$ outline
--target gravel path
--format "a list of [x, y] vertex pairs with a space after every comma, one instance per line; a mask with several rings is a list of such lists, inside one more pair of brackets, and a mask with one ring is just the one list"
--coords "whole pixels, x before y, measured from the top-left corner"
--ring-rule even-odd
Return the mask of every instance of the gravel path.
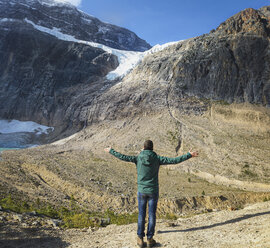
[[[183, 219], [179, 219], [170, 223], [163, 221], [158, 221], [156, 229], [157, 233], [155, 237], [158, 243], [156, 247], [181, 247], [190, 248], [219, 247], [226, 248], [236, 247], [251, 248], [258, 247], [265, 248], [270, 247], [270, 201], [253, 205], [237, 211], [222, 211], [199, 215]], [[106, 247], [114, 248], [118, 247], [127, 248], [136, 247], [136, 223], [131, 225], [121, 226], [112, 225], [94, 232], [87, 232], [83, 234], [76, 235], [76, 241], [74, 240], [75, 236], [73, 234], [73, 240], [68, 240], [69, 247], [75, 248], [101, 248]]]

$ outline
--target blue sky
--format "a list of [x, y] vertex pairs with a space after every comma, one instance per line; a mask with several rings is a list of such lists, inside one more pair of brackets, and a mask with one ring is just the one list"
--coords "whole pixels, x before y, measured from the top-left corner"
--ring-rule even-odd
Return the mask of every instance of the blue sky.
[[246, 8], [252, 8], [257, 9], [263, 6], [270, 5], [270, 0], [66, 0], [75, 4], [78, 8], [87, 13], [96, 17], [102, 21], [124, 27], [136, 33], [141, 38], [145, 40], [152, 45], [159, 44], [163, 44], [168, 42], [181, 40], [201, 35], [208, 32], [233, 15]]

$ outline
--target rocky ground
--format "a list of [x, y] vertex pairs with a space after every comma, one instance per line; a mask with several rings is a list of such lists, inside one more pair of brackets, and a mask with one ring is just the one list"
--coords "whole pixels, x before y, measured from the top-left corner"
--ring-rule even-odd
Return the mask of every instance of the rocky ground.
[[[16, 195], [25, 195], [34, 201], [38, 198], [43, 201], [48, 201], [53, 204], [61, 203], [68, 206], [70, 197], [94, 211], [104, 211], [108, 208], [118, 212], [136, 210], [135, 204], [136, 198], [136, 169], [134, 164], [120, 161], [104, 152], [104, 147], [110, 146], [123, 153], [133, 155], [140, 153], [144, 139], [152, 139], [157, 153], [161, 155], [172, 157], [186, 153], [192, 147], [200, 152], [200, 157], [188, 160], [178, 165], [164, 166], [160, 172], [160, 194], [163, 206], [163, 212], [168, 211], [178, 213], [184, 210], [193, 208], [194, 197], [198, 203], [201, 196], [218, 197], [222, 195], [229, 199], [229, 206], [234, 202], [239, 205], [263, 200], [265, 196], [257, 197], [241, 196], [241, 202], [237, 202], [235, 195], [244, 192], [270, 192], [269, 179], [270, 174], [269, 163], [269, 114], [258, 107], [240, 106], [229, 106], [220, 104], [213, 107], [203, 115], [182, 115], [171, 109], [157, 113], [126, 118], [94, 124], [70, 137], [63, 139], [52, 144], [31, 149], [15, 151], [6, 151], [1, 154], [2, 159], [0, 163], [1, 169], [0, 192], [3, 196], [7, 194]], [[201, 208], [209, 207], [202, 203]], [[209, 208], [214, 208], [218, 201]]]
[[[269, 220], [270, 212], [270, 201], [247, 206], [243, 209], [235, 211], [227, 210], [191, 216], [192, 217], [180, 218], [174, 221], [163, 220], [159, 219], [157, 222], [155, 237], [158, 243], [155, 247], [169, 247], [173, 248], [180, 247], [188, 248], [195, 247], [205, 248], [203, 247], [250, 248], [258, 247], [265, 248], [270, 247], [270, 236], [269, 238], [270, 226]], [[71, 229], [67, 230], [61, 229], [53, 224], [52, 220], [46, 220], [45, 225], [41, 228], [39, 223], [45, 220], [37, 217], [0, 212], [0, 243], [1, 247], [6, 248], [56, 247], [89, 248], [127, 248], [136, 247], [136, 224], [125, 225], [121, 226], [114, 225], [110, 225], [104, 228], [96, 229], [91, 228], [87, 229]]]
[[[156, 236], [160, 247], [230, 247], [267, 247], [269, 227], [267, 223], [269, 202], [242, 209], [246, 205], [270, 200], [269, 187], [269, 113], [258, 107], [218, 104], [213, 106], [203, 115], [180, 114], [169, 106], [167, 110], [159, 113], [146, 114], [93, 124], [72, 136], [49, 145], [23, 150], [2, 152], [0, 164], [0, 197], [6, 197], [8, 193], [15, 198], [35, 202], [39, 199], [42, 202], [69, 207], [71, 198], [81, 207], [90, 211], [103, 212], [109, 209], [117, 213], [128, 213], [136, 211], [136, 172], [135, 165], [119, 161], [103, 150], [107, 146], [112, 146], [120, 152], [133, 155], [139, 153], [144, 139], [152, 139], [158, 154], [172, 157], [187, 152], [191, 146], [200, 152], [200, 157], [188, 160], [181, 164], [164, 167], [160, 171], [160, 198], [158, 210], [159, 219]], [[97, 230], [89, 229], [78, 230], [74, 229], [64, 230], [45, 221], [37, 219], [27, 221], [28, 217], [18, 217], [4, 213], [1, 218], [0, 247], [135, 247], [136, 225], [118, 226], [111, 225]], [[168, 213], [181, 218], [170, 224], [162, 220]]]
[[[183, 247], [187, 248], [196, 247], [229, 247], [247, 247], [251, 248], [258, 247], [270, 247], [270, 240], [269, 235], [270, 227], [269, 220], [270, 210], [269, 212], [270, 202], [250, 206], [238, 211], [221, 211], [217, 213], [213, 213], [198, 215], [184, 219], [181, 218], [172, 223], [163, 221], [158, 221], [156, 239], [158, 243], [157, 247]], [[84, 235], [77, 242], [71, 243], [70, 247], [123, 247], [127, 248], [135, 247], [136, 224], [125, 226], [108, 226], [107, 228], [98, 230], [97, 232]]]

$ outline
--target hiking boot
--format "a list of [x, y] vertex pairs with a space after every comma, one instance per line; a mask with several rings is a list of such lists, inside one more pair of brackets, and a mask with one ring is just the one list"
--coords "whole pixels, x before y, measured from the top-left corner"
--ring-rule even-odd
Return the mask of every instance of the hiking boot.
[[156, 243], [156, 241], [152, 238], [148, 239], [147, 240], [147, 247], [153, 247]]
[[143, 238], [142, 238], [138, 236], [137, 237], [137, 243], [138, 247], [143, 248], [144, 246]]

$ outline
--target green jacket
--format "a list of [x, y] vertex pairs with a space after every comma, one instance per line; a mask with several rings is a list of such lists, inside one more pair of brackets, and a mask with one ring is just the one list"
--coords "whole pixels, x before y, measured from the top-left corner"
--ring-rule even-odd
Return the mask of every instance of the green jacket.
[[137, 168], [137, 176], [138, 192], [146, 194], [158, 193], [159, 191], [158, 174], [160, 165], [171, 164], [176, 164], [184, 161], [192, 157], [190, 153], [174, 158], [170, 158], [157, 155], [154, 151], [150, 150], [144, 150], [137, 156], [127, 156], [115, 151], [114, 149], [111, 149], [109, 153], [120, 159], [124, 161], [131, 162], [135, 163]]

